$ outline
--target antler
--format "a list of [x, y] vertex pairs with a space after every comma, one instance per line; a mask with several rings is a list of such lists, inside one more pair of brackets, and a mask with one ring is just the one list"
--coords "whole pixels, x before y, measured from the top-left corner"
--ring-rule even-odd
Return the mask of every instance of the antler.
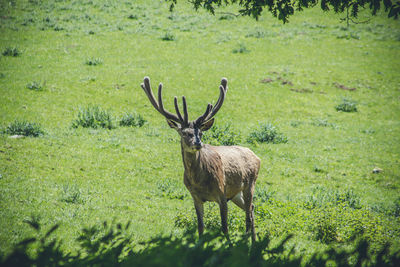
[[174, 121], [182, 125], [188, 125], [188, 114], [187, 109], [186, 100], [184, 96], [182, 97], [183, 103], [184, 117], [182, 117], [181, 113], [180, 113], [177, 101], [177, 97], [174, 98], [174, 102], [175, 108], [177, 115], [174, 114], [164, 109], [164, 107], [162, 99], [162, 83], [159, 84], [158, 91], [158, 103], [154, 96], [150, 85], [150, 81], [149, 77], [145, 77], [144, 79], [144, 83], [141, 84], [142, 89], [143, 89], [154, 108], [166, 118], [170, 120]]
[[214, 107], [210, 104], [208, 104], [205, 113], [198, 118], [194, 121], [194, 124], [199, 126], [205, 122], [209, 121], [218, 112], [222, 105], [224, 101], [228, 87], [227, 89], [227, 80], [228, 79], [224, 78], [221, 81], [221, 85], [219, 86], [220, 92], [219, 98], [218, 98], [217, 102]]

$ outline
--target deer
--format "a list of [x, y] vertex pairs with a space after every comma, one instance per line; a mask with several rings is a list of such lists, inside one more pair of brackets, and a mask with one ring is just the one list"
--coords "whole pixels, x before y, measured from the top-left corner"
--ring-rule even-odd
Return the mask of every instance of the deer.
[[180, 136], [181, 151], [184, 169], [184, 184], [192, 196], [197, 217], [197, 225], [199, 237], [203, 234], [204, 228], [203, 218], [204, 214], [203, 204], [208, 201], [215, 202], [219, 205], [222, 230], [223, 234], [229, 239], [227, 222], [228, 212], [227, 202], [230, 200], [245, 212], [246, 222], [246, 235], [251, 234], [252, 243], [256, 240], [254, 221], [254, 210], [253, 197], [261, 161], [249, 148], [238, 146], [214, 146], [205, 144], [201, 141], [202, 133], [210, 129], [214, 123], [214, 117], [220, 109], [224, 101], [228, 89], [226, 78], [222, 78], [219, 88], [220, 93], [217, 101], [214, 106], [209, 103], [204, 113], [193, 121], [189, 121], [186, 98], [182, 95], [183, 117], [179, 109], [177, 97], [174, 98], [175, 115], [164, 108], [162, 97], [163, 84], [161, 82], [158, 87], [158, 99], [156, 99], [151, 88], [149, 77], [144, 77], [144, 81], [141, 86], [153, 106], [166, 120], [169, 127], [176, 130]]

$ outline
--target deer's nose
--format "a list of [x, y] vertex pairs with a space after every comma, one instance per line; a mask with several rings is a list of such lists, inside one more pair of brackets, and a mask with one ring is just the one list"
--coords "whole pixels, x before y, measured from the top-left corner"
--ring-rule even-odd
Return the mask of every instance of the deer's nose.
[[199, 142], [195, 142], [195, 144], [194, 144], [196, 148], [196, 149], [200, 149], [202, 146], [202, 142], [201, 141]]

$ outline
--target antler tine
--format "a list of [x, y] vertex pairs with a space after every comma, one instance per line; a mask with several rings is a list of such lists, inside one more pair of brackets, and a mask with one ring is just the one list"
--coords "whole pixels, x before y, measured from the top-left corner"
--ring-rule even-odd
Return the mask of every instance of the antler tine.
[[181, 120], [175, 115], [171, 113], [164, 109], [162, 99], [162, 84], [160, 83], [158, 90], [158, 103], [156, 100], [151, 88], [149, 76], [148, 78], [147, 75], [144, 79], [144, 83], [141, 84], [142, 89], [143, 89], [152, 105], [153, 105], [155, 109], [168, 119], [172, 120], [178, 123], [182, 123], [184, 121], [182, 120]]
[[151, 103], [154, 107], [155, 109], [159, 111], [159, 107], [157, 101], [156, 101], [151, 89], [149, 77], [145, 77], [144, 79], [144, 83], [141, 84], [142, 89], [143, 89]]
[[206, 110], [203, 115], [202, 115], [195, 120], [194, 123], [196, 125], [200, 126], [206, 117], [210, 112], [212, 108], [212, 105], [210, 104], [208, 104]]
[[184, 121], [184, 119], [183, 119], [181, 114], [179, 110], [177, 99], [176, 95], [174, 98], [174, 104], [176, 112], [178, 116], [181, 121]]
[[205, 117], [203, 121], [207, 121], [209, 120], [218, 112], [222, 105], [224, 101], [227, 90], [227, 79], [225, 78], [224, 77], [221, 81], [221, 85], [219, 86], [220, 92], [219, 98], [217, 101], [217, 102], [211, 112]]
[[163, 105], [162, 98], [162, 83], [160, 83], [158, 89], [158, 102], [160, 110], [159, 110], [161, 114], [162, 114], [168, 119], [172, 120], [181, 124], [182, 124], [183, 121], [178, 118], [178, 116], [169, 112], [170, 111], [165, 110]]
[[183, 107], [184, 117], [184, 124], [187, 125], [188, 125], [188, 117], [189, 119], [188, 114], [186, 100], [185, 96], [182, 96]]

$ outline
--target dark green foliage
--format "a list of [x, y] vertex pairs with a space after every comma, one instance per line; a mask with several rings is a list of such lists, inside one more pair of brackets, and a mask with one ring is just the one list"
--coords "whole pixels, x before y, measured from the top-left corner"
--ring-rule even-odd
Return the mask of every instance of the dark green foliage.
[[26, 220], [36, 233], [34, 237], [27, 238], [15, 246], [9, 255], [0, 255], [0, 265], [5, 266], [158, 266], [288, 266], [299, 266], [303, 263], [307, 266], [366, 266], [398, 266], [400, 262], [400, 250], [395, 250], [388, 244], [374, 250], [370, 248], [369, 242], [361, 236], [347, 243], [347, 249], [339, 249], [332, 246], [325, 250], [317, 252], [306, 258], [300, 253], [296, 253], [295, 247], [287, 243], [292, 240], [291, 234], [280, 237], [278, 242], [272, 242], [267, 236], [261, 237], [251, 245], [247, 238], [236, 234], [232, 235], [230, 241], [219, 233], [207, 232], [201, 237], [197, 239], [197, 235], [194, 230], [187, 231], [181, 237], [169, 236], [159, 236], [141, 243], [141, 249], [134, 249], [131, 236], [127, 233], [130, 228], [130, 223], [123, 224], [114, 222], [110, 224], [106, 222], [102, 224], [84, 228], [77, 239], [79, 245], [78, 254], [71, 254], [63, 250], [60, 240], [54, 239], [53, 235], [60, 225], [56, 224], [45, 232], [36, 219]]
[[[272, 15], [285, 23], [288, 22], [289, 16], [294, 14], [295, 11], [301, 11], [305, 8], [311, 8], [317, 5], [319, 1], [313, 0], [303, 0], [295, 2], [288, 0], [269, 1], [251, 0], [195, 0], [190, 1], [196, 10], [201, 7], [213, 14], [215, 14], [215, 9], [223, 5], [228, 5], [237, 4], [239, 7], [238, 13], [243, 16], [251, 16], [257, 19], [260, 17], [264, 9], [266, 9], [273, 14]], [[353, 1], [353, 2], [346, 0], [321, 0], [321, 9], [324, 11], [328, 11], [332, 9], [337, 13], [348, 12], [348, 18], [357, 18], [360, 8], [370, 8], [372, 15], [376, 15], [381, 8], [381, 6], [385, 6], [385, 12], [388, 12], [388, 18], [393, 17], [397, 19], [400, 12], [400, 1], [382, 0], [367, 0]], [[172, 11], [178, 0], [165, 0], [171, 3], [170, 9]]]
[[287, 143], [288, 141], [287, 137], [278, 130], [276, 126], [275, 126], [270, 123], [261, 123], [258, 128], [251, 132], [247, 139], [247, 142], [252, 143], [258, 142], [259, 143], [271, 143], [276, 144], [283, 143]]
[[102, 128], [111, 129], [115, 128], [112, 115], [109, 111], [104, 110], [100, 107], [96, 105], [90, 105], [85, 108], [80, 108], [78, 114], [78, 118], [72, 122], [72, 127], [77, 128], [80, 126], [86, 128]]
[[176, 38], [172, 33], [168, 32], [166, 32], [161, 38], [161, 40], [166, 41], [174, 41]]
[[356, 105], [357, 103], [350, 99], [344, 98], [343, 98], [342, 102], [335, 107], [337, 111], [350, 112], [357, 112], [357, 107]]
[[13, 135], [19, 135], [36, 137], [44, 135], [45, 133], [40, 124], [28, 122], [24, 120], [23, 121], [17, 120], [15, 120], [15, 121], [9, 124], [4, 131], [6, 134]]
[[331, 220], [331, 216], [323, 216], [318, 219], [316, 226], [314, 228], [315, 234], [315, 238], [323, 243], [328, 244], [338, 240], [337, 226], [335, 222], [336, 221]]
[[121, 118], [119, 122], [120, 127], [121, 126], [132, 127], [141, 127], [147, 122], [140, 114], [134, 113], [125, 113]]
[[206, 143], [213, 145], [224, 145], [228, 146], [232, 145], [236, 145], [240, 143], [241, 139], [240, 133], [235, 132], [232, 128], [231, 130], [231, 126], [232, 125], [228, 124], [220, 127], [216, 125], [215, 125], [208, 130], [209, 131], [204, 132], [202, 139], [203, 142]]
[[400, 197], [396, 199], [394, 203], [393, 215], [396, 217], [400, 217]]
[[98, 58], [88, 58], [85, 62], [86, 65], [91, 66], [95, 66], [99, 65], [103, 63], [102, 59]]
[[36, 91], [42, 91], [44, 88], [44, 84], [34, 81], [29, 83], [26, 86], [28, 89]]
[[9, 56], [16, 57], [21, 55], [21, 51], [16, 47], [7, 47], [3, 50], [2, 55], [5, 56]]

